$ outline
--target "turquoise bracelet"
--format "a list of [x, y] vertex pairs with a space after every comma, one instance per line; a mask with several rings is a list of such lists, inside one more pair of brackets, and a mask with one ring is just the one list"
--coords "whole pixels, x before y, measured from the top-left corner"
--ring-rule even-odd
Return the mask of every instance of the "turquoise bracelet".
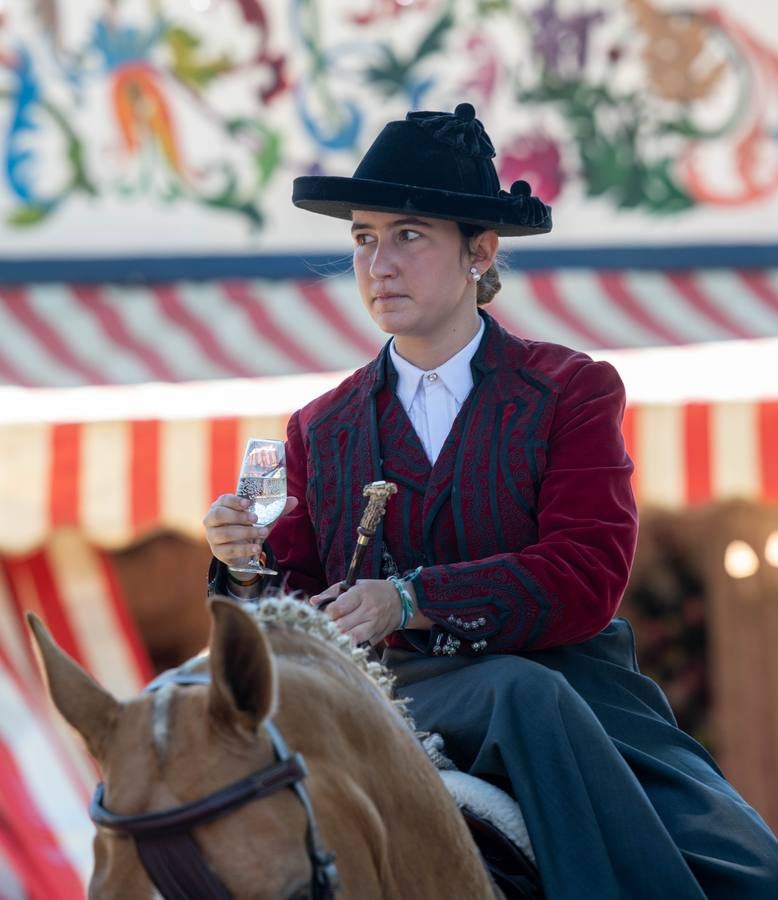
[[388, 579], [396, 588], [400, 597], [402, 610], [401, 620], [399, 626], [400, 630], [405, 629], [408, 623], [413, 616], [415, 611], [413, 600], [402, 579], [396, 575], [392, 575]]

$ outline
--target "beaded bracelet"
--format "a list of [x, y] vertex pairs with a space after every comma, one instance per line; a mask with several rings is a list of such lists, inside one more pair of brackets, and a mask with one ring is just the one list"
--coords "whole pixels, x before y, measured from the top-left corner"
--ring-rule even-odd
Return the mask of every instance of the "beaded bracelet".
[[401, 620], [399, 626], [400, 630], [405, 629], [408, 622], [412, 617], [414, 612], [414, 605], [410, 594], [400, 578], [395, 575], [391, 575], [388, 579], [396, 588], [400, 597], [402, 610], [401, 615]]
[[402, 610], [401, 620], [399, 626], [400, 631], [405, 629], [415, 612], [415, 608], [413, 598], [405, 585], [417, 576], [421, 569], [419, 566], [416, 570], [404, 576], [400, 577], [396, 575], [389, 576], [387, 580], [391, 581], [397, 590], [400, 597]]

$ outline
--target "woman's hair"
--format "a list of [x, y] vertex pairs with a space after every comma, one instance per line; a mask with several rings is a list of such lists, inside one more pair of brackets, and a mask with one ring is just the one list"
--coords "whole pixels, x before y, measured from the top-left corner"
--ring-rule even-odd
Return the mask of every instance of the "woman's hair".
[[[482, 273], [481, 278], [477, 285], [477, 305], [482, 306], [492, 301], [501, 288], [501, 281], [496, 265], [497, 259], [486, 272]], [[462, 238], [462, 252], [467, 254], [471, 253], [471, 239], [487, 229], [477, 225], [461, 222], [457, 222]]]

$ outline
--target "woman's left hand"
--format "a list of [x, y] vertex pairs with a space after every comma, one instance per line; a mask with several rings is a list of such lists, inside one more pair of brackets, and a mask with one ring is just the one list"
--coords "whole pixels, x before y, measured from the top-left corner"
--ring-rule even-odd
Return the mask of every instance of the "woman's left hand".
[[368, 641], [372, 644], [376, 644], [399, 627], [402, 617], [402, 606], [398, 591], [391, 582], [382, 580], [366, 580], [360, 580], [351, 588], [340, 594], [340, 584], [332, 585], [320, 594], [310, 597], [309, 602], [317, 607], [325, 600], [337, 598], [322, 611], [337, 624], [342, 633], [347, 634], [356, 645]]

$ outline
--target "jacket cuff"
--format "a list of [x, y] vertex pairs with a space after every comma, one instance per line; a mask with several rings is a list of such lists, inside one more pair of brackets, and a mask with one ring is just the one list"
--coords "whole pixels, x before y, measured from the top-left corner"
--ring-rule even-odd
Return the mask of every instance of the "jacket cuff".
[[430, 612], [426, 607], [428, 599], [424, 590], [421, 572], [412, 579], [418, 610], [435, 622], [429, 632], [413, 631], [413, 639], [405, 632], [406, 637], [418, 651], [431, 656], [451, 656], [455, 655], [472, 656], [484, 655], [489, 646], [489, 638], [499, 631], [498, 623], [490, 623], [484, 615], [474, 614], [472, 610], [460, 615], [452, 613], [445, 617]]

